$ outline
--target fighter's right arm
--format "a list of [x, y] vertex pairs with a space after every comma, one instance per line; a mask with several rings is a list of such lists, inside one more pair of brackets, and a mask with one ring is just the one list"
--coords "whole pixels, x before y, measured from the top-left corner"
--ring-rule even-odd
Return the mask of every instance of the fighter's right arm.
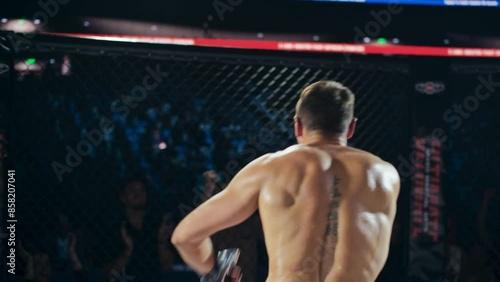
[[212, 243], [209, 237], [219, 231], [236, 225], [241, 223], [253, 214], [258, 209], [258, 201], [261, 185], [268, 172], [268, 156], [266, 155], [255, 160], [240, 171], [229, 184], [227, 188], [198, 207], [181, 221], [175, 230], [171, 240], [174, 245], [185, 262], [201, 275], [208, 273], [213, 267], [215, 262], [213, 256], [214, 252]]
[[342, 202], [339, 208], [338, 242], [334, 257], [334, 265], [330, 277], [332, 282], [363, 282], [374, 281], [385, 263], [387, 259], [392, 227], [396, 211], [396, 203], [399, 192], [399, 176], [392, 165], [384, 165], [380, 177], [375, 176], [369, 171], [361, 170], [359, 174], [347, 175], [348, 181], [341, 182], [349, 187], [342, 187], [344, 192]]

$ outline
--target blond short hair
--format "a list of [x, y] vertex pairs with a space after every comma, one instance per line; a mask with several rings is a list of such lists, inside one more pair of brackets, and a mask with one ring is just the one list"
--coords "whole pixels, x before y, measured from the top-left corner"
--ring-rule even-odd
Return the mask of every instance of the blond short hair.
[[346, 132], [354, 115], [354, 109], [355, 97], [352, 91], [340, 83], [333, 81], [318, 81], [308, 86], [301, 92], [299, 100], [296, 107], [296, 114], [300, 119], [304, 127], [310, 131], [318, 131], [324, 134], [331, 135], [335, 135], [342, 134]]

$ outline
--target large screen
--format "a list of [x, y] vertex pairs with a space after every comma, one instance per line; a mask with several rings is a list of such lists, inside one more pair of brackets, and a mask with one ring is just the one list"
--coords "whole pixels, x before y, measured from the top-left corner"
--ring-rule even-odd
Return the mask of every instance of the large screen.
[[500, 0], [307, 0], [305, 1], [328, 2], [349, 2], [356, 3], [389, 4], [414, 5], [420, 5], [443, 6], [474, 6], [497, 7], [500, 5]]

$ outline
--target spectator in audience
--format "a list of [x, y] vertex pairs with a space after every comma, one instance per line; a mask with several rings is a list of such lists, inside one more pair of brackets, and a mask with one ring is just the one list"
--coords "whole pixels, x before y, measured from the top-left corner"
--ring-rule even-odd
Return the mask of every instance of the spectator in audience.
[[115, 228], [115, 233], [112, 242], [118, 243], [110, 247], [111, 257], [106, 265], [106, 272], [109, 280], [110, 279], [125, 275], [134, 276], [134, 282], [149, 281], [160, 281], [162, 271], [167, 272], [171, 270], [173, 259], [173, 249], [170, 244], [170, 238], [174, 228], [173, 220], [170, 214], [164, 214], [161, 219], [154, 218], [158, 215], [152, 213], [152, 211], [147, 209], [147, 198], [148, 196], [145, 181], [140, 178], [133, 178], [124, 185], [120, 194], [120, 200], [124, 208], [123, 220], [120, 225]]
[[206, 195], [205, 201], [212, 197], [214, 195], [221, 191], [222, 189], [221, 185], [218, 180], [218, 176], [216, 172], [213, 170], [208, 170], [203, 173], [203, 181], [204, 185], [203, 190], [205, 197]]
[[67, 282], [71, 281], [80, 282], [85, 282], [90, 281], [87, 277], [86, 272], [76, 250], [76, 246], [77, 238], [75, 234], [71, 232], [69, 243], [67, 249], [65, 250], [71, 262], [71, 267], [73, 270], [73, 275], [64, 277], [55, 275], [53, 267], [53, 260], [50, 255], [50, 251], [48, 248], [44, 248], [42, 243], [34, 247], [32, 251], [27, 251], [22, 241], [18, 241], [17, 245], [17, 249], [19, 256], [25, 265], [24, 278], [24, 282]]
[[30, 252], [25, 249], [24, 243], [18, 240], [17, 249], [19, 256], [25, 264], [25, 271], [24, 282], [48, 282], [52, 281], [52, 269], [51, 260], [48, 252], [39, 247], [38, 249]]
[[464, 276], [462, 274], [462, 270], [464, 259], [464, 250], [459, 244], [457, 236], [457, 228], [455, 218], [456, 217], [450, 216], [447, 221], [447, 225], [448, 229], [446, 236], [446, 258], [447, 258], [445, 271], [446, 278], [450, 281], [460, 281], [460, 278]]
[[472, 282], [492, 282], [492, 273], [491, 268], [488, 261], [488, 254], [484, 247], [479, 244], [474, 244], [470, 250], [466, 254], [463, 272], [464, 272], [464, 276], [457, 281]]
[[72, 231], [73, 227], [69, 215], [65, 212], [61, 212], [56, 216], [57, 220], [55, 228], [49, 233], [47, 240], [49, 240], [53, 250], [51, 255], [52, 259], [52, 265], [54, 269], [54, 272], [62, 273], [71, 268], [71, 263], [69, 254], [68, 250], [70, 239], [70, 235], [72, 235], [74, 240], [75, 235]]
[[490, 261], [490, 262], [496, 281], [500, 281], [500, 229], [498, 222], [500, 221], [499, 194], [490, 182], [483, 195], [483, 200], [479, 214], [478, 225], [480, 238], [487, 251]]
[[[482, 198], [482, 202], [479, 207], [479, 211], [476, 216], [478, 238], [474, 240], [472, 246], [465, 250], [465, 254], [463, 268], [462, 270], [463, 274], [458, 281], [471, 282], [490, 282], [494, 281], [491, 257], [492, 259], [492, 242], [489, 236], [487, 224], [488, 216], [487, 212], [488, 210], [488, 203], [491, 196], [491, 189], [486, 189]], [[476, 188], [481, 188], [482, 185]]]
[[81, 230], [77, 230], [73, 225], [68, 212], [60, 212], [54, 217], [58, 219], [53, 227], [51, 224], [44, 224], [45, 230], [38, 232], [37, 237], [26, 240], [27, 244], [22, 244], [25, 242], [20, 242], [18, 247], [21, 259], [26, 263], [26, 276], [35, 281], [51, 281], [56, 282], [79, 281], [88, 281], [87, 269], [81, 259], [81, 248], [77, 248], [77, 243], [81, 234]]

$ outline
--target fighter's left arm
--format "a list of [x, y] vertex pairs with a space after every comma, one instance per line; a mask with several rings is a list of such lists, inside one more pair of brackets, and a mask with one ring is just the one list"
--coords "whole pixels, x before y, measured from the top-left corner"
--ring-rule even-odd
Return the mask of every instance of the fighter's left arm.
[[229, 184], [226, 189], [208, 200], [193, 211], [181, 221], [175, 230], [172, 238], [172, 242], [185, 262], [199, 274], [204, 275], [211, 271], [215, 263], [213, 246], [209, 237], [219, 231], [241, 223], [249, 217], [257, 210], [260, 188], [267, 174], [266, 167], [267, 163], [267, 156], [264, 156], [254, 161], [241, 170], [233, 179]]

